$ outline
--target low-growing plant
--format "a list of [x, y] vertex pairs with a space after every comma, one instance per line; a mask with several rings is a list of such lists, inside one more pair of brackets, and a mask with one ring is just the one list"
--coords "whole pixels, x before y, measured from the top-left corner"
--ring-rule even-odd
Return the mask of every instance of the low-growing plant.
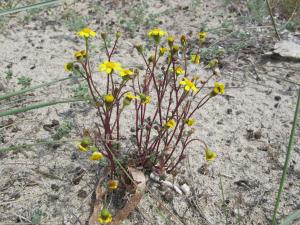
[[10, 69], [6, 71], [5, 72], [6, 77], [5, 75], [6, 82], [8, 82], [12, 79], [13, 75], [13, 71]]
[[64, 121], [59, 127], [56, 131], [56, 133], [52, 135], [52, 139], [55, 140], [60, 140], [64, 137], [68, 136], [74, 127], [74, 126], [73, 122], [69, 121]]
[[32, 80], [32, 79], [24, 75], [21, 76], [17, 78], [18, 80], [18, 84], [24, 89], [30, 87]]
[[[129, 166], [142, 169], [146, 172], [153, 173], [163, 176], [169, 173], [174, 174], [180, 163], [186, 158], [187, 148], [190, 144], [197, 142], [204, 146], [205, 160], [210, 161], [216, 158], [217, 154], [208, 148], [204, 141], [194, 136], [196, 119], [195, 115], [208, 101], [220, 94], [224, 94], [224, 84], [216, 81], [214, 85], [208, 92], [204, 88], [212, 78], [219, 74], [217, 59], [211, 60], [205, 68], [211, 71], [209, 76], [205, 79], [196, 74], [192, 74], [188, 67], [190, 63], [200, 67], [200, 50], [206, 39], [206, 32], [200, 32], [196, 46], [190, 46], [190, 42], [185, 35], [181, 36], [177, 44], [173, 36], [167, 36], [167, 32], [156, 28], [148, 32], [149, 43], [146, 47], [138, 43], [135, 48], [145, 65], [145, 71], [134, 68], [125, 68], [113, 59], [117, 52], [118, 45], [122, 35], [117, 32], [111, 49], [107, 46], [108, 34], [103, 32], [100, 35], [105, 47], [106, 60], [99, 64], [100, 80], [105, 83], [105, 89], [100, 89], [95, 81], [96, 77], [93, 71], [90, 53], [91, 40], [96, 36], [96, 32], [89, 28], [85, 28], [77, 33], [84, 41], [85, 49], [74, 53], [74, 61], [65, 64], [65, 69], [81, 76], [87, 84], [92, 99], [91, 104], [96, 108], [98, 120], [94, 127], [84, 130], [81, 142], [77, 144], [78, 148], [92, 160], [97, 161], [107, 158], [111, 179], [108, 183], [108, 190], [114, 190], [128, 179], [123, 177], [117, 166], [122, 162], [125, 169]], [[126, 152], [123, 148], [122, 137], [126, 135], [125, 129], [131, 126], [131, 139], [135, 147]], [[99, 214], [98, 222], [107, 223], [111, 221], [113, 217], [105, 206]], [[123, 123], [122, 118], [127, 110], [132, 112], [132, 118], [130, 124]], [[150, 48], [150, 52], [145, 50]]]
[[77, 13], [75, 10], [71, 9], [67, 9], [64, 13], [62, 17], [62, 18], [65, 22], [69, 30], [74, 31], [78, 31], [82, 29], [86, 26], [88, 18], [87, 16], [83, 16]]
[[158, 26], [160, 14], [158, 13], [149, 13], [147, 9], [149, 6], [147, 3], [143, 1], [133, 5], [130, 12], [128, 12], [121, 10], [120, 10], [117, 15], [119, 25], [120, 24], [121, 28], [128, 32], [132, 38], [136, 32], [136, 31], [140, 30], [141, 27], [147, 27], [145, 28]]

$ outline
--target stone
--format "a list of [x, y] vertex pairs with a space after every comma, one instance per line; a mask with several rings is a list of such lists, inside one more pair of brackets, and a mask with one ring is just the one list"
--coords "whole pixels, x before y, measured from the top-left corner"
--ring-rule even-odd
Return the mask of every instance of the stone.
[[180, 186], [181, 189], [185, 195], [189, 195], [191, 191], [189, 186], [186, 184], [182, 184], [184, 185]]
[[283, 40], [281, 41], [276, 43], [274, 47], [273, 54], [279, 55], [280, 56], [284, 58], [291, 58], [295, 60], [300, 60], [300, 45], [297, 44], [291, 41]]
[[81, 198], [86, 198], [87, 196], [87, 192], [84, 190], [82, 189], [78, 191], [77, 196]]
[[256, 139], [260, 139], [262, 137], [262, 133], [259, 129], [259, 131], [255, 131], [254, 134], [254, 138]]
[[52, 184], [51, 187], [51, 189], [57, 192], [60, 188], [57, 184]]
[[280, 101], [281, 99], [281, 97], [280, 96], [276, 96], [273, 98], [277, 101]]
[[232, 114], [232, 109], [230, 108], [227, 109], [227, 114]]
[[162, 196], [165, 201], [169, 203], [173, 201], [174, 195], [172, 191], [166, 191], [163, 196]]

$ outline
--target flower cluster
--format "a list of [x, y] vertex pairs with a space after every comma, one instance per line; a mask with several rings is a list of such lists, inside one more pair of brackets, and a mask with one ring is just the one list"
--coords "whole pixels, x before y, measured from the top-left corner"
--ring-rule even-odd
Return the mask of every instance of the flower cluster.
[[[108, 46], [108, 34], [101, 32], [100, 37], [104, 43], [106, 59], [98, 64], [98, 75], [94, 74], [90, 57], [93, 53], [89, 46], [92, 39], [97, 36], [96, 32], [89, 28], [84, 28], [76, 34], [83, 39], [86, 49], [74, 52], [74, 61], [65, 64], [65, 71], [73, 72], [80, 75], [88, 85], [90, 96], [89, 102], [97, 109], [97, 121], [91, 135], [84, 135], [78, 146], [79, 150], [89, 155], [90, 160], [99, 161], [104, 158], [108, 161], [110, 170], [110, 177], [115, 179], [108, 180], [107, 189], [111, 193], [118, 188], [121, 174], [115, 162], [120, 157], [122, 144], [123, 131], [120, 127], [130, 125], [130, 139], [134, 145], [132, 152], [127, 158], [137, 167], [141, 167], [159, 173], [171, 173], [185, 157], [187, 148], [194, 140], [205, 144], [204, 152], [206, 161], [211, 161], [218, 157], [216, 153], [208, 148], [203, 141], [195, 137], [196, 122], [195, 113], [215, 96], [225, 94], [225, 85], [217, 80], [212, 88], [207, 91], [207, 87], [219, 69], [218, 67], [220, 63], [217, 59], [213, 59], [206, 65], [201, 61], [200, 50], [207, 38], [207, 34], [203, 31], [199, 32], [196, 43], [196, 47], [191, 46], [190, 37], [182, 34], [178, 39], [159, 28], [155, 28], [148, 32], [151, 47], [136, 43], [135, 48], [145, 64], [145, 71], [141, 71], [141, 67], [137, 68], [129, 68], [114, 60], [114, 56], [117, 52], [118, 45], [122, 35], [117, 31], [112, 48]], [[99, 214], [98, 222], [104, 224], [112, 221], [112, 216], [105, 206]], [[197, 74], [191, 74], [190, 67], [191, 63], [195, 67], [203, 66], [209, 75], [205, 80]], [[133, 121], [127, 124], [121, 119], [125, 110], [134, 110], [131, 114]], [[105, 84], [105, 88], [101, 89], [95, 79], [100, 80]]]
[[91, 153], [90, 158], [90, 160], [97, 161], [101, 160], [103, 158], [103, 154], [100, 152], [99, 152], [97, 147], [93, 145], [92, 146], [92, 142], [90, 138], [91, 137], [85, 136], [78, 145], [78, 148], [80, 151], [88, 153], [90, 149]]

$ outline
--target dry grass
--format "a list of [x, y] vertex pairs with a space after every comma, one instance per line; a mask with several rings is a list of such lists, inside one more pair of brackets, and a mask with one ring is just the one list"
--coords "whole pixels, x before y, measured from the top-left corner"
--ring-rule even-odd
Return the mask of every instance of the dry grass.
[[300, 18], [300, 0], [272, 0], [272, 5], [275, 10], [279, 10], [280, 13], [287, 19], [289, 19], [291, 16]]

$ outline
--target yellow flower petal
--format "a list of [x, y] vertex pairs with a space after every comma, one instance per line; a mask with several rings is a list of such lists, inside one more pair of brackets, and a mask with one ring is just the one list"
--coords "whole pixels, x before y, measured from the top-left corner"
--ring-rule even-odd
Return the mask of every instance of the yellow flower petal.
[[87, 27], [85, 28], [84, 28], [80, 31], [77, 33], [80, 37], [88, 38], [90, 37], [94, 37], [96, 36], [96, 32], [91, 29]]
[[211, 150], [210, 149], [206, 149], [205, 152], [205, 158], [207, 161], [211, 161], [215, 159], [216, 157], [217, 159], [217, 154]]
[[115, 99], [113, 95], [112, 94], [108, 94], [104, 96], [104, 101], [107, 103], [112, 103], [114, 100]]
[[186, 124], [189, 126], [191, 126], [195, 123], [195, 119], [192, 119], [190, 118], [186, 120]]
[[200, 64], [200, 55], [196, 54], [192, 54], [191, 57], [191, 59], [192, 63], [199, 64]]
[[189, 91], [190, 90], [190, 86], [186, 85], [184, 89], [186, 90], [184, 91]]
[[121, 64], [117, 62], [109, 61], [105, 61], [104, 63], [100, 64], [99, 63], [99, 68], [100, 72], [107, 71], [105, 72], [109, 74], [112, 73], [115, 69], [115, 71], [119, 71], [122, 70]]
[[176, 125], [176, 121], [173, 119], [168, 120], [165, 124], [165, 127], [173, 129]]
[[167, 34], [168, 33], [164, 31], [157, 28], [156, 28], [152, 29], [152, 30], [148, 32], [148, 36], [151, 37], [152, 37], [156, 36], [161, 37]]
[[178, 66], [175, 68], [175, 71], [176, 75], [184, 74], [185, 72], [185, 71], [182, 67]]
[[93, 151], [92, 157], [91, 155], [90, 160], [92, 160], [97, 161], [102, 159], [103, 158], [103, 154], [99, 152], [95, 151], [94, 153]]
[[98, 218], [97, 219], [100, 224], [106, 224], [111, 222], [112, 220], [112, 216], [110, 212], [105, 208], [103, 208], [99, 214]]
[[84, 151], [82, 152], [87, 152], [88, 149], [85, 147], [83, 147], [80, 143], [78, 146], [79, 150]]
[[219, 82], [215, 82], [213, 91], [215, 95], [216, 93], [216, 95], [219, 94], [224, 94], [225, 92], [225, 85], [223, 83]]
[[126, 95], [126, 98], [131, 101], [132, 100], [136, 98], [138, 98], [130, 92], [129, 91]]
[[133, 73], [133, 71], [129, 69], [122, 69], [122, 71], [121, 69], [119, 73], [121, 77], [128, 76], [132, 75]]
[[110, 180], [108, 183], [108, 188], [109, 190], [113, 190], [117, 189], [119, 184], [118, 180]]

